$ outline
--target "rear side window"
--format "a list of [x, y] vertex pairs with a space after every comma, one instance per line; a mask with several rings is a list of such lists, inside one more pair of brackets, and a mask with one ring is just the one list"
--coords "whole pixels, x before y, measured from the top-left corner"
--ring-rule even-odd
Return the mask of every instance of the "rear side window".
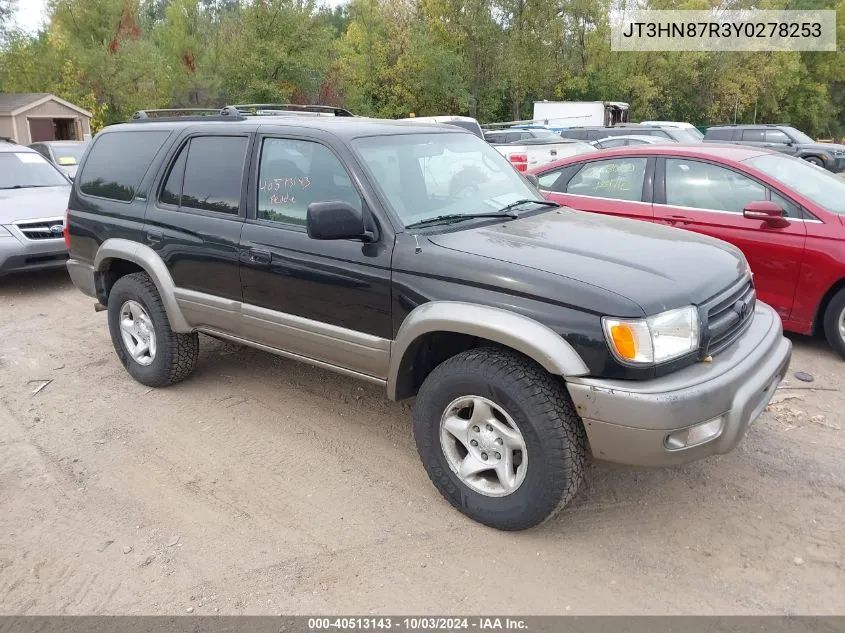
[[583, 167], [569, 182], [566, 188], [566, 193], [594, 197], [599, 197], [630, 201], [641, 201], [647, 158], [639, 157], [627, 157], [615, 159], [597, 161], [590, 163], [585, 163]]
[[88, 195], [120, 201], [132, 201], [136, 190], [157, 153], [170, 135], [170, 131], [133, 131], [108, 133], [102, 134], [95, 140], [84, 165], [82, 173], [78, 177], [81, 192]]
[[734, 129], [730, 128], [711, 128], [706, 130], [704, 139], [708, 140], [719, 141], [729, 141], [733, 139]]
[[756, 129], [743, 129], [742, 132], [742, 140], [748, 142], [764, 142], [764, 130]]
[[240, 208], [244, 164], [248, 142], [246, 137], [213, 136], [215, 137], [194, 137], [181, 150], [168, 175], [160, 196], [160, 202], [179, 207], [237, 215]]

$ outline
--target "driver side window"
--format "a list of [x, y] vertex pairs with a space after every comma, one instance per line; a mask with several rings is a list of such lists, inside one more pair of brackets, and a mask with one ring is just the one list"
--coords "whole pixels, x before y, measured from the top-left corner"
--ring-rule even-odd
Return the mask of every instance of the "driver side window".
[[312, 202], [343, 201], [358, 209], [362, 209], [362, 200], [350, 177], [336, 156], [326, 147], [316, 142], [293, 139], [268, 138], [263, 141], [259, 166], [257, 218], [281, 223], [305, 226], [307, 208]]

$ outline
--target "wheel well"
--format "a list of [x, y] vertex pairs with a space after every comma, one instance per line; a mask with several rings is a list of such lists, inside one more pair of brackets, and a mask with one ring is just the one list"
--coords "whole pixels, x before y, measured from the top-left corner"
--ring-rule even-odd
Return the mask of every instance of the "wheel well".
[[845, 277], [836, 282], [825, 294], [820, 302], [814, 325], [814, 333], [817, 334], [823, 330], [824, 325], [824, 316], [828, 306], [833, 297], [842, 289], [845, 288]]
[[134, 262], [122, 259], [113, 258], [105, 261], [105, 265], [103, 269], [96, 274], [96, 288], [98, 298], [103, 305], [107, 304], [110, 291], [117, 280], [126, 275], [138, 272], [145, 272], [143, 268]]
[[485, 338], [464, 334], [445, 331], [428, 332], [416, 339], [407, 349], [401, 361], [396, 380], [396, 401], [415, 396], [423, 382], [435, 367], [452, 357], [466, 350], [482, 347], [495, 347], [520, 353], [497, 342]]

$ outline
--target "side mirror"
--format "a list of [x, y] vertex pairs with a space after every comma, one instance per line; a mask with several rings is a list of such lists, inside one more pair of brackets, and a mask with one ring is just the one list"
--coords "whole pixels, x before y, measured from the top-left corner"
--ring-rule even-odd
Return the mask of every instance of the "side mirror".
[[307, 232], [310, 238], [321, 240], [359, 239], [368, 242], [373, 241], [375, 237], [374, 232], [367, 229], [364, 212], [343, 201], [312, 202], [307, 208], [306, 217]]
[[539, 179], [535, 174], [523, 174], [526, 180], [534, 187], [539, 189], [540, 186]]
[[785, 210], [778, 204], [771, 201], [762, 200], [748, 203], [743, 210], [743, 216], [748, 219], [761, 220], [773, 227], [779, 228], [789, 225], [788, 221], [785, 217]]

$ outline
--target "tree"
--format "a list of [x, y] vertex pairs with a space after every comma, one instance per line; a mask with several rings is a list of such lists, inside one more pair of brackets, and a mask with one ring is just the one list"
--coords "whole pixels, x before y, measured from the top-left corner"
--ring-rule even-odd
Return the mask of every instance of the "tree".
[[13, 21], [17, 8], [17, 0], [0, 0], [0, 47], [5, 42], [13, 23]]

